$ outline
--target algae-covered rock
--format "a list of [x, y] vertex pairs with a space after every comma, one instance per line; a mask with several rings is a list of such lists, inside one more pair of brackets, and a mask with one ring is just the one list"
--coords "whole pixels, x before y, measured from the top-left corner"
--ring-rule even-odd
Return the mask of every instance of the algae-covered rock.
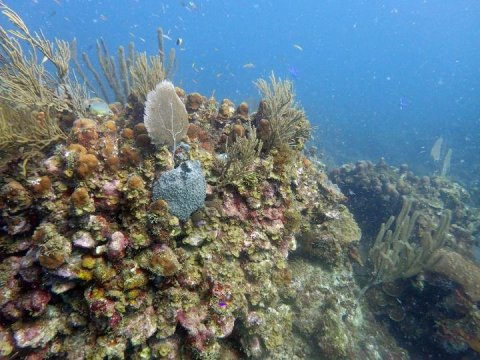
[[136, 259], [139, 265], [143, 268], [148, 270], [154, 274], [158, 276], [172, 276], [180, 270], [181, 266], [174, 252], [166, 245], [156, 246], [151, 250], [147, 250], [141, 253]]
[[23, 322], [14, 324], [13, 335], [16, 345], [21, 348], [36, 348], [45, 346], [49, 342], [57, 335], [57, 333], [63, 329], [65, 325], [64, 320], [60, 316], [59, 310], [52, 306], [49, 306], [45, 317], [32, 322]]
[[336, 266], [341, 262], [342, 256], [350, 248], [350, 244], [359, 240], [361, 236], [361, 232], [352, 215], [345, 206], [342, 205], [334, 210], [327, 211], [322, 215], [325, 219], [322, 224], [305, 231], [297, 237], [299, 248], [299, 252], [306, 256], [318, 259], [324, 264], [328, 266]]
[[34, 241], [38, 243], [39, 248], [38, 259], [40, 264], [47, 269], [56, 269], [66, 262], [72, 251], [72, 246], [70, 240], [60, 234], [57, 229], [56, 226], [50, 223], [44, 223], [37, 228], [33, 236]]
[[121, 335], [130, 340], [131, 344], [135, 346], [139, 345], [146, 342], [146, 340], [154, 334], [156, 330], [156, 325], [153, 307], [149, 306], [145, 311], [136, 313], [131, 315], [127, 317], [122, 321], [120, 333]]
[[6, 329], [1, 326], [0, 327], [0, 358], [5, 358], [11, 354], [13, 352], [14, 348], [13, 338], [10, 332]]

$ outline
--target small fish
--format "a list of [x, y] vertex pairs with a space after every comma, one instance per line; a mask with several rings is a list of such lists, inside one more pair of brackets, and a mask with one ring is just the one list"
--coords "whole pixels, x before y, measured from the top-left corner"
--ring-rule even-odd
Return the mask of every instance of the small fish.
[[204, 67], [200, 66], [202, 67], [198, 67], [195, 63], [192, 63], [192, 69], [196, 72], [198, 73], [199, 72], [204, 70]]
[[182, 1], [181, 3], [183, 7], [184, 7], [189, 11], [194, 11], [198, 10], [198, 7], [196, 3], [192, 1]]
[[103, 21], [107, 21], [108, 20], [107, 16], [106, 16], [102, 14], [99, 16], [99, 19]]
[[293, 47], [298, 50], [301, 51], [303, 51], [303, 49], [300, 45], [296, 44], [293, 44]]
[[219, 77], [223, 76], [223, 73], [217, 73], [216, 76], [216, 78], [221, 78]]
[[98, 98], [92, 98], [85, 101], [86, 110], [91, 114], [97, 116], [104, 116], [113, 115], [113, 113], [106, 102], [102, 99]]
[[39, 64], [42, 65], [46, 62], [48, 61], [48, 57], [46, 56], [45, 55], [42, 59], [41, 63]]
[[252, 63], [247, 63], [243, 65], [243, 68], [253, 68], [256, 66]]
[[176, 45], [178, 46], [182, 46], [183, 42], [183, 39], [182, 38], [178, 38], [176, 41]]
[[401, 98], [399, 102], [399, 108], [400, 110], [404, 110], [408, 108], [410, 105], [410, 101], [408, 99], [402, 98]]
[[165, 34], [162, 34], [162, 36], [166, 39], [171, 41], [173, 39], [171, 37]]
[[139, 36], [139, 40], [145, 43], [146, 41], [144, 38], [140, 37]]
[[291, 76], [296, 79], [299, 77], [299, 73], [298, 69], [294, 66], [289, 66], [288, 69], [287, 69]]

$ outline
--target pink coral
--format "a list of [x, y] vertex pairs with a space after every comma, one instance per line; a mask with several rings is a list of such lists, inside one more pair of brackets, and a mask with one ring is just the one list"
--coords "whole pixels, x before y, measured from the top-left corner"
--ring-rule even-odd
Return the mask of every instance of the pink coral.
[[236, 218], [240, 220], [245, 221], [250, 217], [249, 210], [245, 202], [241, 196], [237, 194], [231, 193], [226, 193], [224, 197], [223, 207], [224, 213], [225, 211], [226, 216]]
[[73, 235], [73, 244], [77, 247], [87, 249], [91, 249], [95, 247], [96, 243], [96, 242], [93, 238], [90, 233], [83, 231], [79, 231]]
[[45, 311], [48, 304], [51, 299], [51, 296], [49, 292], [43, 290], [37, 289], [38, 290], [33, 290], [23, 296], [20, 301], [20, 306], [32, 316], [37, 316]]
[[211, 329], [207, 328], [203, 322], [206, 320], [208, 312], [206, 306], [198, 306], [200, 307], [193, 308], [186, 311], [181, 310], [177, 312], [177, 319], [181, 326], [188, 331], [189, 339], [192, 347], [200, 351], [204, 351], [208, 342], [210, 338], [214, 337], [214, 334]]
[[107, 245], [107, 254], [110, 260], [117, 260], [123, 258], [125, 255], [125, 250], [128, 244], [128, 239], [121, 231], [115, 231], [111, 236], [109, 241]]

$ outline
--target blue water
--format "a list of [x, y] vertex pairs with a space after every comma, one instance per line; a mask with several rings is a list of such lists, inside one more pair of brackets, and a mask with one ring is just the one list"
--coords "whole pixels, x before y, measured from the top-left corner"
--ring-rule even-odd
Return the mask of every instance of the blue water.
[[[408, 163], [420, 172], [432, 171], [430, 149], [437, 137], [443, 136], [446, 146], [453, 148], [452, 173], [460, 173], [479, 165], [480, 144], [480, 2], [475, 0], [407, 1], [321, 1], [315, 0], [285, 1], [182, 1], [126, 0], [95, 1], [91, 0], [6, 0], [7, 4], [21, 14], [31, 29], [42, 29], [48, 37], [77, 38], [80, 51], [86, 51], [95, 59], [95, 39], [103, 36], [113, 54], [118, 46], [135, 40], [137, 50], [157, 53], [156, 28], [160, 25], [172, 40], [165, 39], [165, 47], [176, 47], [179, 64], [174, 81], [188, 92], [198, 91], [208, 96], [214, 93], [217, 99], [228, 97], [237, 103], [246, 99], [253, 106], [260, 98], [252, 82], [258, 78], [268, 76], [272, 70], [280, 77], [289, 77], [294, 81], [299, 101], [317, 130], [314, 143], [336, 164], [363, 158], [375, 160], [382, 156], [391, 164]], [[178, 38], [184, 39], [181, 47], [175, 43]]]

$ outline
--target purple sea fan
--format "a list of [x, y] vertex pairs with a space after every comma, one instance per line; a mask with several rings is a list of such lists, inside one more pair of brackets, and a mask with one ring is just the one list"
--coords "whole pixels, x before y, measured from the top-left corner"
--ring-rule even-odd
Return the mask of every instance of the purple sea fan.
[[164, 80], [156, 85], [155, 89], [149, 92], [145, 104], [144, 123], [153, 144], [157, 146], [167, 145], [172, 148], [174, 153], [178, 142], [187, 135], [188, 121], [188, 114], [184, 104], [177, 94], [174, 86], [170, 81]]

